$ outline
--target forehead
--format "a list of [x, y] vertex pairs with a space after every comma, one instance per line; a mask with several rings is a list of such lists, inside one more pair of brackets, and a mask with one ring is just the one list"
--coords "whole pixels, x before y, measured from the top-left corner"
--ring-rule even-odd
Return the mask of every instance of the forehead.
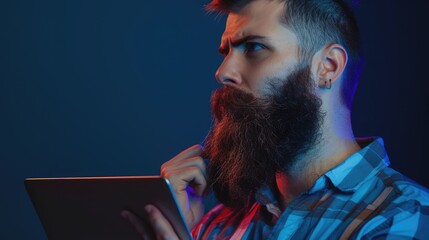
[[280, 22], [280, 20], [284, 12], [284, 5], [282, 1], [274, 0], [257, 0], [249, 3], [239, 11], [235, 13], [229, 13], [225, 30], [222, 36], [222, 41], [229, 39], [233, 39], [240, 38], [247, 35], [261, 35], [268, 36], [280, 30], [279, 28], [284, 28]]

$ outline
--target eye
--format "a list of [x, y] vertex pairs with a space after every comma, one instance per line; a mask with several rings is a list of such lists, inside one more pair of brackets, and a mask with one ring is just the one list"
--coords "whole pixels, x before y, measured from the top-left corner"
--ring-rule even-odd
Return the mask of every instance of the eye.
[[266, 48], [265, 46], [259, 43], [255, 42], [247, 42], [245, 43], [244, 44], [244, 49], [245, 47], [244, 52], [247, 53], [255, 53]]

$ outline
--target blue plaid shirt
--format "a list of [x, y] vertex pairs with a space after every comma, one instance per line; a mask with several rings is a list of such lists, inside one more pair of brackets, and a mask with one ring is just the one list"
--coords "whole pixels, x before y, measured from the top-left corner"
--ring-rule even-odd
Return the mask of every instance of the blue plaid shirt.
[[358, 139], [362, 149], [352, 155], [339, 165], [327, 172], [315, 182], [312, 188], [295, 199], [281, 212], [271, 192], [263, 187], [256, 195], [257, 202], [249, 212], [234, 212], [222, 205], [213, 208], [192, 231], [193, 237], [199, 239], [341, 239], [429, 239], [429, 191], [389, 167], [389, 161], [381, 138], [375, 139]]

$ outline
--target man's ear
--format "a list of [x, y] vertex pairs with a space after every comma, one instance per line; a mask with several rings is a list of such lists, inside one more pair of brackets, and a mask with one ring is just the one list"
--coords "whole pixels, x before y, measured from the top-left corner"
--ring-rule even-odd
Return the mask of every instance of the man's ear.
[[342, 45], [336, 44], [327, 45], [316, 54], [313, 60], [316, 67], [317, 67], [315, 76], [316, 78], [315, 80], [319, 87], [324, 88], [330, 89], [341, 77], [347, 64], [348, 56], [346, 51]]

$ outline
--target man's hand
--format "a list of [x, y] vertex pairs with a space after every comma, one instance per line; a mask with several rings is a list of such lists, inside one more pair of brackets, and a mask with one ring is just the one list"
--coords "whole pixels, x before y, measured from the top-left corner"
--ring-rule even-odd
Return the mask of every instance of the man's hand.
[[[202, 197], [206, 187], [206, 164], [201, 156], [202, 150], [200, 145], [194, 145], [179, 154], [161, 166], [161, 176], [169, 180], [180, 208], [190, 229], [191, 229], [197, 224], [204, 214], [204, 206], [202, 201]], [[145, 206], [146, 215], [144, 220], [149, 221], [146, 224], [134, 214], [128, 211], [124, 210], [121, 214], [136, 230], [143, 239], [179, 239], [168, 220], [162, 214], [159, 209], [152, 205]], [[148, 223], [154, 232], [147, 231]]]
[[191, 229], [197, 224], [204, 214], [204, 206], [202, 201], [202, 197], [207, 185], [206, 180], [206, 165], [203, 159], [200, 155], [202, 154], [202, 147], [199, 145], [195, 145], [185, 150], [161, 166], [161, 176], [169, 180], [181, 210], [184, 215], [186, 222]]
[[147, 205], [144, 209], [146, 213], [145, 219], [143, 220], [128, 210], [123, 210], [120, 215], [129, 222], [134, 228], [139, 235], [143, 240], [154, 240], [152, 239], [164, 240], [168, 239], [174, 240], [179, 239], [171, 225], [168, 221], [162, 214], [159, 209], [152, 205]]

